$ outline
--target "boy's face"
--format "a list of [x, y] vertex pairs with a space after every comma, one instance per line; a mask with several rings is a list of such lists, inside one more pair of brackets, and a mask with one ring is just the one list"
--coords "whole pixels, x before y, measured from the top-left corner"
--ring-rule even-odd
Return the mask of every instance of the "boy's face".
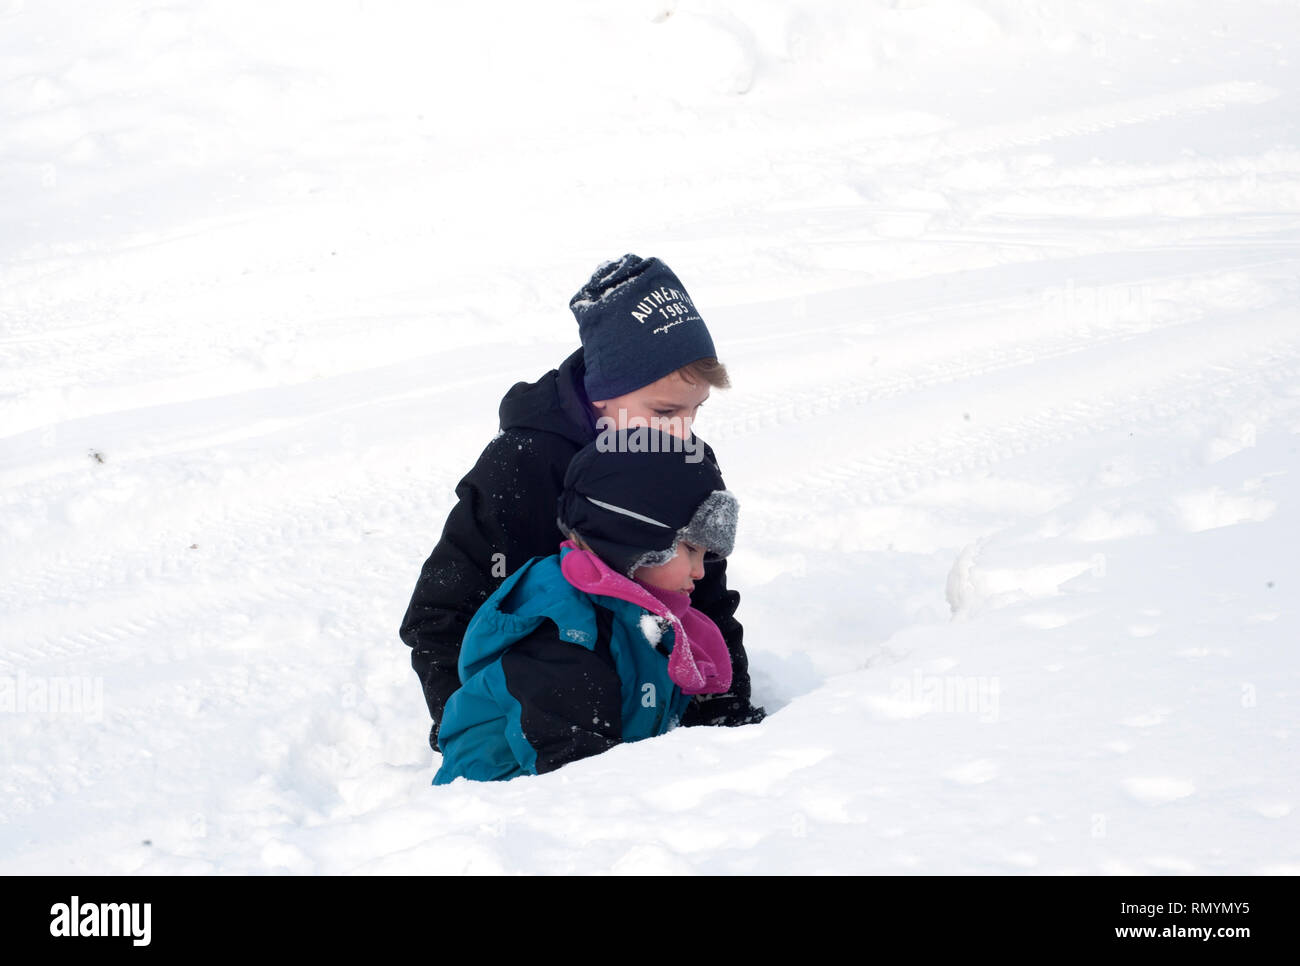
[[710, 387], [707, 383], [691, 384], [675, 371], [646, 386], [615, 398], [591, 402], [597, 417], [606, 417], [615, 421], [614, 429], [622, 430], [648, 426], [684, 439], [689, 438], [692, 424], [700, 407], [709, 396]]
[[679, 540], [676, 547], [676, 553], [673, 559], [659, 566], [638, 568], [633, 575], [633, 579], [650, 586], [665, 590], [688, 594], [692, 592], [696, 581], [703, 578], [706, 548], [696, 546], [684, 540]]

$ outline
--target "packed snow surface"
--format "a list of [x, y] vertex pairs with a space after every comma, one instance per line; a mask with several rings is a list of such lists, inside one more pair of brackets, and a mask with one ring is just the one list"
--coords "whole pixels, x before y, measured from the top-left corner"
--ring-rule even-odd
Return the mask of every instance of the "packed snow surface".
[[[1300, 62], [1300, 6], [1277, 2], [989, 0], [703, 0], [426, 3], [0, 1], [0, 872], [73, 873], [1300, 873]], [[699, 422], [743, 508], [730, 573], [765, 723], [737, 729], [681, 729], [532, 779], [433, 788], [427, 710], [396, 628], [463, 475], [494, 432], [499, 396], [553, 367], [578, 344], [567, 302], [598, 264], [628, 252], [664, 258], [688, 287], [735, 381], [710, 397]]]

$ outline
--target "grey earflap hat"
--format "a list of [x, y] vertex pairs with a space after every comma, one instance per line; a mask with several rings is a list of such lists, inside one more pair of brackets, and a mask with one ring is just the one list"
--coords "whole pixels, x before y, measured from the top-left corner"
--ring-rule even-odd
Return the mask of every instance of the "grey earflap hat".
[[[659, 431], [645, 428], [611, 434], [603, 447], [598, 439], [573, 456], [557, 506], [557, 524], [563, 534], [577, 533], [610, 567], [630, 578], [639, 567], [663, 565], [674, 557], [679, 539], [706, 549], [706, 559], [724, 558], [732, 552], [738, 520], [738, 501], [727, 488], [711, 459], [689, 460], [680, 440]], [[651, 447], [637, 446], [637, 433], [643, 445], [648, 438]]]

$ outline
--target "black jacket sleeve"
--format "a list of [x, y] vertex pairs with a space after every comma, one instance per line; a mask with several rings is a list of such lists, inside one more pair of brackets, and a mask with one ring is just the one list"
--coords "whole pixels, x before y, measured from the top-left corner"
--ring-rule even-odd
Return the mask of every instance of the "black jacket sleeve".
[[[456, 487], [457, 502], [450, 512], [439, 541], [424, 564], [400, 629], [401, 638], [411, 649], [411, 663], [420, 680], [432, 721], [430, 740], [434, 747], [446, 700], [459, 686], [458, 661], [463, 634], [476, 610], [505, 579], [531, 557], [555, 552], [562, 538], [553, 511], [571, 451], [562, 441], [550, 444], [544, 435], [506, 430], [490, 442], [475, 465]], [[551, 468], [559, 464], [559, 479]]]
[[[719, 629], [727, 645], [731, 657], [733, 676], [731, 689], [726, 694], [697, 696], [685, 713], [681, 722], [683, 726], [712, 725], [742, 725], [761, 721], [765, 716], [764, 709], [753, 707], [747, 655], [743, 643], [743, 627], [734, 616], [740, 600], [739, 593], [726, 587], [726, 560], [706, 561], [704, 578], [698, 582], [691, 596], [692, 606], [711, 619]], [[706, 443], [706, 456], [716, 464], [716, 456]]]

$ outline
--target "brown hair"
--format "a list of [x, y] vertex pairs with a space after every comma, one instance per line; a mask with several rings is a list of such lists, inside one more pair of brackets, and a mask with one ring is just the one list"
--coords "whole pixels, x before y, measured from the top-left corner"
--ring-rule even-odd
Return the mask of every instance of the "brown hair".
[[730, 381], [725, 365], [713, 357], [705, 357], [677, 370], [677, 374], [690, 384], [697, 385], [702, 382], [716, 388], [725, 389], [730, 387]]

